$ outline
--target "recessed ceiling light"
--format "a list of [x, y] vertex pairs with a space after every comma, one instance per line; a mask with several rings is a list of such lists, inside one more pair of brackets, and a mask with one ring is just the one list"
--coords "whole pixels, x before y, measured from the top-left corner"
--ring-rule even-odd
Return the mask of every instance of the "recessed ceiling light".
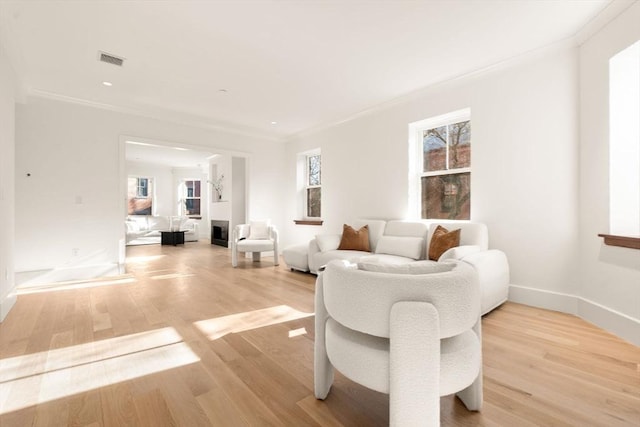
[[219, 89], [218, 92], [222, 93], [226, 93], [228, 92], [227, 89]]
[[111, 87], [112, 85], [112, 83], [107, 81], [103, 81], [102, 84], [106, 86]]
[[271, 123], [272, 125], [276, 125], [278, 123], [276, 121], [272, 121]]

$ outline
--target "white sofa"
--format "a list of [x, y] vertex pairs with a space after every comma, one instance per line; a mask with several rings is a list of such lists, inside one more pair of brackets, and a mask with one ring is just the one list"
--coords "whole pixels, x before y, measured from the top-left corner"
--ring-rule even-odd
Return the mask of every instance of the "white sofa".
[[176, 230], [185, 231], [185, 241], [198, 241], [198, 224], [196, 220], [185, 217], [151, 216], [150, 215], [129, 215], [125, 221], [126, 239], [126, 245], [158, 244], [161, 242], [161, 231]]
[[481, 313], [485, 314], [505, 302], [508, 296], [509, 276], [509, 268], [506, 256], [502, 251], [489, 249], [488, 238], [488, 230], [485, 224], [467, 221], [423, 220], [424, 221], [380, 220], [359, 219], [350, 223], [356, 230], [368, 224], [371, 252], [338, 250], [341, 235], [319, 235], [310, 241], [308, 247], [308, 266], [311, 273], [317, 274], [319, 269], [335, 259], [347, 260], [353, 262], [367, 262], [385, 264], [404, 264], [427, 259], [428, 250], [434, 230], [440, 225], [450, 230], [461, 229], [459, 246], [448, 250], [441, 255], [438, 262], [450, 259], [461, 260], [474, 266], [479, 275], [481, 294]]

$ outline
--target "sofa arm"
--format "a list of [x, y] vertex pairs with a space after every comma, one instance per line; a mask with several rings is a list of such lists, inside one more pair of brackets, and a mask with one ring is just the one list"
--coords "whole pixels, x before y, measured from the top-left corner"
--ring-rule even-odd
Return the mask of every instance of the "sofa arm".
[[243, 238], [247, 238], [248, 237], [250, 232], [250, 228], [249, 224], [239, 224], [234, 227], [232, 234], [232, 241], [236, 242]]
[[320, 252], [320, 248], [315, 238], [309, 241], [308, 248], [308, 264], [310, 272], [314, 274], [318, 273], [318, 266], [315, 265], [314, 261], [315, 255]]
[[487, 250], [471, 254], [463, 258], [462, 261], [472, 265], [476, 270], [478, 274], [481, 294], [481, 313], [484, 315], [498, 306], [507, 300], [510, 280], [510, 275], [508, 261], [506, 255], [501, 250]]
[[459, 246], [451, 248], [446, 251], [442, 254], [438, 260], [439, 262], [450, 259], [461, 260], [465, 257], [472, 254], [480, 252], [481, 250], [480, 246], [474, 245], [462, 245], [464, 246]]

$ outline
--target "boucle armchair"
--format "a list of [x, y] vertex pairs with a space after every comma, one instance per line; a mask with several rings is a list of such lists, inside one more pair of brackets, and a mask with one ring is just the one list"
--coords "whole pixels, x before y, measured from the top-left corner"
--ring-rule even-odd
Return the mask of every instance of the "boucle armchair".
[[[481, 410], [482, 400], [480, 297], [477, 273], [473, 267], [461, 261], [450, 261], [424, 266], [441, 272], [422, 274], [399, 274], [359, 270], [356, 264], [337, 260], [329, 263], [324, 272], [317, 277], [315, 299], [315, 329], [314, 382], [316, 399], [325, 399], [332, 385], [334, 368], [350, 379], [371, 389], [389, 394], [390, 426], [438, 426], [440, 419], [440, 396], [456, 393], [469, 410]], [[442, 271], [444, 263], [451, 271]]]
[[238, 253], [243, 252], [252, 252], [253, 263], [260, 261], [261, 252], [273, 251], [274, 257], [274, 265], [279, 265], [279, 258], [278, 245], [279, 239], [278, 232], [275, 226], [271, 225], [269, 220], [261, 220], [259, 221], [251, 221], [250, 224], [241, 224], [234, 227], [232, 235], [231, 249], [232, 255], [232, 266], [237, 268], [238, 262]]

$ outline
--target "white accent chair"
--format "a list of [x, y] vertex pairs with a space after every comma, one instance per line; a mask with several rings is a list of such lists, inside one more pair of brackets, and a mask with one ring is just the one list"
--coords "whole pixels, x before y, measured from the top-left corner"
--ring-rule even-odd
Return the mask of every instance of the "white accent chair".
[[444, 261], [452, 266], [450, 271], [425, 274], [402, 274], [359, 270], [357, 265], [343, 260], [335, 260], [328, 264], [325, 271], [318, 276], [316, 284], [315, 305], [314, 391], [317, 399], [326, 399], [333, 381], [333, 367], [357, 383], [390, 396], [390, 426], [440, 426], [440, 396], [456, 393], [469, 410], [478, 411], [482, 405], [482, 379], [480, 301], [478, 276], [472, 265], [456, 260]]
[[279, 265], [278, 240], [279, 242], [278, 232], [275, 226], [271, 225], [269, 220], [263, 220], [259, 221], [251, 221], [250, 224], [244, 224], [236, 225], [233, 230], [231, 247], [232, 253], [232, 266], [237, 268], [238, 262], [238, 252], [252, 252], [253, 262], [259, 262], [260, 258], [261, 252], [273, 251], [274, 257], [274, 266]]

